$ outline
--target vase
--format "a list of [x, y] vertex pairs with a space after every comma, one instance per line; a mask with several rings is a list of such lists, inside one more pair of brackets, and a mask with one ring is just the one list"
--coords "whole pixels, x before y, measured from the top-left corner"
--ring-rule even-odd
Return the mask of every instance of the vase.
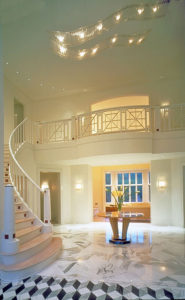
[[118, 203], [117, 208], [118, 206], [118, 212], [121, 212], [122, 208], [122, 203]]

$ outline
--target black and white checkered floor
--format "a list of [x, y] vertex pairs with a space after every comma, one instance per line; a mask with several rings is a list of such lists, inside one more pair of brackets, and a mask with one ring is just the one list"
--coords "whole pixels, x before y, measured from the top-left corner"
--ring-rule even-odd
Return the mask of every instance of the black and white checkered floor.
[[155, 299], [174, 299], [172, 292], [160, 287], [157, 289], [146, 287], [139, 288], [135, 286], [131, 285], [124, 287], [118, 284], [107, 284], [103, 282], [98, 283], [94, 283], [91, 281], [83, 282], [77, 281], [79, 280], [67, 281], [66, 279], [62, 279], [50, 277], [44, 277], [36, 275], [35, 276], [29, 277], [23, 280], [16, 284], [8, 283], [0, 284], [0, 299], [18, 300], [33, 299], [48, 299], [52, 300], [57, 299], [92, 300], [96, 299], [99, 300], [108, 300], [115, 299], [119, 300], [124, 299], [148, 299], [146, 300]]

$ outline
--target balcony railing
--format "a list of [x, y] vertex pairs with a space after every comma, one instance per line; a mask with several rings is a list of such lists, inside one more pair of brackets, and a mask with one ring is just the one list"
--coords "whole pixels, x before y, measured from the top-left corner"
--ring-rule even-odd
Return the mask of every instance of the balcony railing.
[[112, 133], [127, 132], [163, 132], [181, 130], [185, 130], [185, 104], [178, 104], [180, 105], [166, 106], [141, 106], [119, 107], [96, 111], [91, 112], [79, 115], [70, 119], [48, 122], [40, 122], [33, 126], [34, 130], [34, 136], [31, 137], [31, 141], [36, 142], [41, 144], [50, 143], [70, 141], [90, 136]]

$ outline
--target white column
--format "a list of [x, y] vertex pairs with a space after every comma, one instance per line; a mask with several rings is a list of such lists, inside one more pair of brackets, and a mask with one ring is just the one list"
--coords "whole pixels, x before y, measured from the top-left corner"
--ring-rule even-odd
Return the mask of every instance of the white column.
[[[3, 227], [3, 219], [4, 203], [3, 199], [4, 199], [4, 175], [4, 109], [3, 90], [3, 65], [2, 44], [2, 40], [1, 23], [0, 26], [0, 235], [1, 235]], [[1, 239], [0, 238], [0, 243], [1, 243]]]
[[93, 211], [92, 190], [92, 170], [91, 166], [85, 165], [75, 165], [71, 166], [71, 209], [72, 223], [87, 223], [92, 222], [93, 218]]
[[44, 191], [44, 223], [50, 225], [51, 223], [51, 205], [50, 196], [50, 192], [49, 188], [46, 188]]
[[14, 202], [14, 193], [13, 186], [9, 185], [8, 184], [5, 188], [4, 201], [4, 224], [1, 239], [2, 244], [1, 247], [2, 252], [7, 253], [16, 253], [18, 250], [19, 246], [19, 242], [16, 238], [15, 229], [15, 221]]

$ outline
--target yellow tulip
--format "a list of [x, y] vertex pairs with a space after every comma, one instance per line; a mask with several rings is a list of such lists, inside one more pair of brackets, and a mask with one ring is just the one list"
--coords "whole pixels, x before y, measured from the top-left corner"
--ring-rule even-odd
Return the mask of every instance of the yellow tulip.
[[123, 195], [123, 191], [117, 191], [117, 193], [118, 197], [122, 197]]
[[115, 197], [119, 196], [118, 195], [116, 190], [114, 191], [112, 191], [112, 195]]

